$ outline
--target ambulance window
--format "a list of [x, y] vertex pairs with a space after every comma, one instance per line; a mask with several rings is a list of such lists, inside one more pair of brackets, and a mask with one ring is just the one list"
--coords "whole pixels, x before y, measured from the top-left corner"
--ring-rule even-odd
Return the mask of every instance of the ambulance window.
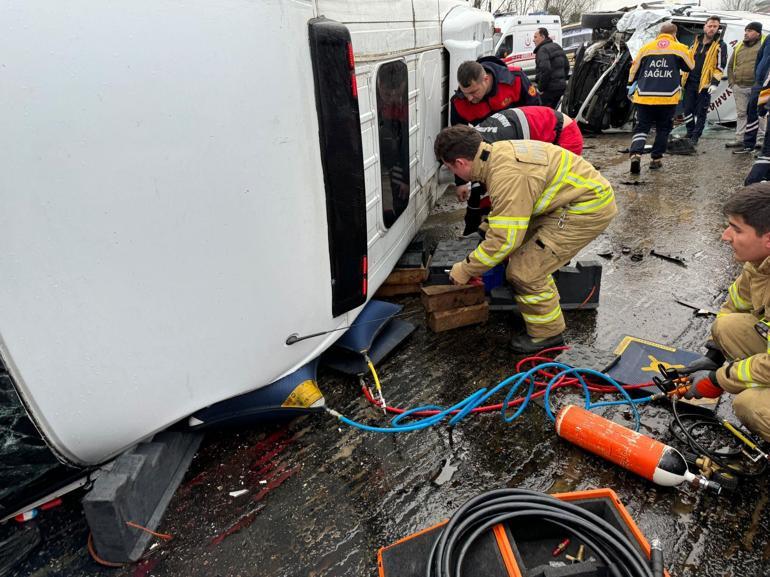
[[498, 49], [496, 56], [500, 58], [504, 58], [512, 53], [513, 46], [513, 42], [512, 35], [508, 34], [505, 38], [503, 42]]
[[380, 157], [383, 220], [386, 227], [390, 227], [404, 211], [409, 203], [410, 189], [409, 151], [408, 84], [407, 65], [402, 61], [384, 63], [378, 70], [376, 83]]

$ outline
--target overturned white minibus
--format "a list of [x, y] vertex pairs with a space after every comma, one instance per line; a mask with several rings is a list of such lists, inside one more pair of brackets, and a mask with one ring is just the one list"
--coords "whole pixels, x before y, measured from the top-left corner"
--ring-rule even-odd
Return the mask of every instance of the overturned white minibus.
[[[447, 103], [458, 63], [492, 51], [493, 17], [458, 0], [271, 0], [195, 1], [145, 0], [4, 2], [0, 3], [0, 149], [0, 356], [32, 420], [61, 461], [80, 466], [98, 464], [202, 408], [270, 384], [321, 354], [349, 325], [388, 274], [441, 192], [432, 140], [445, 123]], [[290, 335], [325, 334], [287, 344]]]

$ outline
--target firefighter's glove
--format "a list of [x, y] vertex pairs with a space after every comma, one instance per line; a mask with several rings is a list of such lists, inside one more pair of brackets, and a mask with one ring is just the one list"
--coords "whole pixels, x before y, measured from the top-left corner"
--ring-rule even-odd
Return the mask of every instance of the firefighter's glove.
[[713, 95], [716, 90], [717, 90], [717, 86], [712, 84], [708, 88], [708, 92], [709, 96]]
[[455, 284], [462, 285], [468, 284], [472, 277], [467, 274], [462, 265], [463, 265], [462, 261], [454, 264], [449, 274], [451, 284]]
[[629, 99], [632, 99], [635, 91], [637, 87], [637, 83], [635, 82], [628, 86], [627, 87], [627, 95]]
[[682, 375], [690, 375], [698, 371], [714, 371], [720, 366], [715, 361], [707, 357], [702, 357], [684, 367], [677, 372]]
[[691, 377], [692, 383], [683, 398], [687, 399], [718, 398], [723, 393], [723, 389], [718, 384], [715, 371], [703, 371], [694, 372]]

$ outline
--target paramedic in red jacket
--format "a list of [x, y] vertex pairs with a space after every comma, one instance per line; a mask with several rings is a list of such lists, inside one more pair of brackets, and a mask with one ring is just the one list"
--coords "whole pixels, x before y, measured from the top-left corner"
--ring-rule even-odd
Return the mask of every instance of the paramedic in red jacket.
[[524, 106], [518, 108], [508, 109], [494, 114], [490, 116], [475, 127], [481, 134], [484, 140], [491, 143], [501, 140], [535, 140], [555, 144], [577, 155], [581, 155], [583, 148], [583, 137], [578, 125], [574, 120], [560, 112], [546, 106]]
[[[495, 113], [506, 109], [528, 105], [541, 105], [537, 91], [520, 68], [507, 64], [497, 57], [487, 56], [474, 61], [465, 61], [458, 68], [457, 76], [459, 87], [450, 100], [450, 125], [465, 124], [476, 125]], [[471, 190], [471, 184], [464, 185], [460, 179], [456, 179], [458, 198], [463, 197], [468, 203], [465, 219], [466, 223], [464, 234], [475, 232], [481, 222], [480, 207], [482, 190], [478, 184]]]

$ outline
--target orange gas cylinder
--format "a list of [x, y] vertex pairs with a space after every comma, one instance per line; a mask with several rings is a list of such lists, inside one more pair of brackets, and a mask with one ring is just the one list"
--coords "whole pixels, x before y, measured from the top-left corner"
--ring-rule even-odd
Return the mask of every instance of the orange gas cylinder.
[[685, 459], [679, 451], [656, 440], [617, 424], [577, 406], [569, 405], [561, 409], [556, 418], [556, 431], [558, 435], [586, 450], [604, 458], [659, 485], [666, 486], [676, 486], [686, 481], [701, 487], [706, 487], [718, 490], [719, 486], [689, 472]]

